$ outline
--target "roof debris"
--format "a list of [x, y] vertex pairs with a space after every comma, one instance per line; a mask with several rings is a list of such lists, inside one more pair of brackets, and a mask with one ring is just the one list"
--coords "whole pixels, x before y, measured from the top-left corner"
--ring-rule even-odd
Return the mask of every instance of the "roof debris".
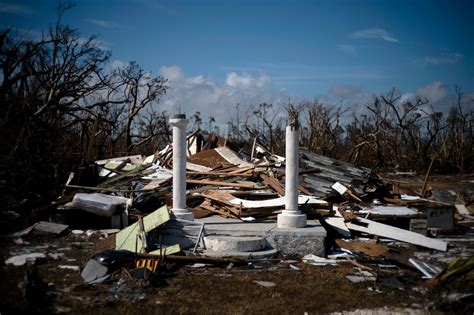
[[[264, 235], [252, 234], [251, 226], [274, 220], [285, 208], [285, 159], [266, 150], [257, 143], [253, 145], [254, 152], [235, 152], [224, 138], [213, 136], [204, 145], [202, 135], [194, 133], [187, 137], [186, 202], [195, 219], [218, 216], [232, 224], [242, 223], [246, 232], [237, 237], [209, 234], [205, 223], [177, 220], [170, 209], [172, 198], [172, 145], [147, 157], [137, 155], [101, 160], [85, 168], [88, 172], [74, 170], [65, 186], [64, 194], [48, 210], [51, 218], [64, 223], [41, 222], [34, 226], [8, 236], [18, 244], [23, 244], [23, 239], [32, 233], [61, 235], [71, 228], [74, 237], [81, 239], [99, 238], [95, 243], [96, 253], [80, 271], [85, 282], [91, 284], [110, 281], [121, 267], [131, 271], [130, 275], [151, 280], [169, 261], [190, 264], [190, 268], [216, 266], [228, 266], [228, 272], [235, 272], [238, 266], [250, 266], [255, 271], [262, 270], [259, 264], [269, 258], [260, 258], [251, 262], [252, 257], [274, 257], [280, 248], [276, 239], [268, 233]], [[369, 169], [304, 151], [300, 151], [300, 194], [298, 198], [299, 207], [310, 219], [319, 220], [327, 232], [325, 258], [319, 253], [300, 253], [303, 257], [282, 269], [273, 268], [282, 272], [300, 272], [300, 268], [293, 265], [300, 261], [317, 266], [348, 264], [357, 270], [345, 277], [353, 283], [368, 283], [372, 286], [403, 288], [400, 279], [387, 276], [386, 266], [397, 269], [419, 270], [419, 275], [430, 279], [431, 283], [438, 285], [455, 278], [462, 282], [461, 274], [472, 282], [472, 260], [456, 262], [444, 269], [444, 263], [428, 261], [416, 253], [427, 249], [445, 252], [451, 248], [447, 241], [426, 235], [436, 236], [453, 233], [459, 220], [473, 220], [468, 208], [457, 201], [456, 205], [438, 201], [379, 176]], [[16, 266], [51, 256], [43, 252], [33, 251], [29, 253], [17, 253], [4, 262]], [[58, 268], [79, 271], [76, 265], [62, 265]], [[268, 287], [276, 286], [273, 282], [253, 281], [260, 285]]]

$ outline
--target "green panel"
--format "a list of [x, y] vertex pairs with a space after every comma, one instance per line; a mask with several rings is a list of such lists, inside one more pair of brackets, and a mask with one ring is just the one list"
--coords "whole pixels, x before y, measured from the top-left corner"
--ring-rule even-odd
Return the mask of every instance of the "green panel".
[[[140, 233], [139, 224], [140, 223], [136, 222], [135, 223], [125, 228], [116, 234], [115, 239], [115, 248], [129, 250], [135, 252], [136, 243], [137, 235]], [[146, 233], [154, 229], [160, 225], [170, 220], [170, 216], [166, 205], [149, 214], [143, 218], [144, 228]], [[141, 242], [138, 242], [137, 252], [142, 252], [142, 247]]]

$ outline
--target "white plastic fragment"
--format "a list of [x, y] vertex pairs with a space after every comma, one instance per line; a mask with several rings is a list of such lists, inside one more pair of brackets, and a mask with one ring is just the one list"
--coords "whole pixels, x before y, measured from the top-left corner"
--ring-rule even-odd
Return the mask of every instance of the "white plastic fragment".
[[412, 201], [413, 200], [417, 200], [422, 199], [418, 196], [414, 196], [405, 194], [403, 194], [400, 196], [402, 200]]
[[353, 275], [347, 275], [346, 278], [353, 283], [357, 283], [369, 281], [374, 281], [376, 280], [375, 276], [371, 273], [367, 271], [363, 270]]
[[5, 262], [6, 265], [21, 266], [25, 264], [25, 263], [29, 261], [34, 263], [38, 258], [46, 258], [46, 255], [43, 253], [27, 253], [29, 254], [24, 254], [8, 258]]
[[330, 187], [337, 191], [340, 195], [344, 195], [347, 191], [348, 190], [345, 186], [338, 182], [335, 183]]
[[317, 266], [324, 266], [328, 265], [337, 266], [337, 261], [333, 259], [328, 259], [311, 254], [307, 254], [309, 255], [306, 255], [302, 258], [303, 262], [309, 264]]
[[242, 217], [241, 220], [245, 222], [252, 222], [256, 220], [254, 217]]
[[268, 287], [274, 287], [277, 285], [273, 282], [265, 281], [260, 281], [254, 280], [253, 282], [261, 286]]
[[364, 214], [368, 213], [369, 214], [383, 215], [390, 216], [414, 216], [418, 215], [418, 211], [415, 210], [407, 207], [399, 206], [376, 206], [376, 207], [369, 209], [364, 209], [360, 211], [359, 212], [359, 213]]

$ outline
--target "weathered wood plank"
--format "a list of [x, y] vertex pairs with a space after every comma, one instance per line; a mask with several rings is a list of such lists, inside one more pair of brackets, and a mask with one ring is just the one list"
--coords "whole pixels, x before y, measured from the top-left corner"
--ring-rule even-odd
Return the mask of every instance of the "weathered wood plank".
[[257, 188], [259, 187], [255, 184], [251, 184], [233, 183], [217, 181], [188, 179], [187, 178], [186, 183], [191, 184], [209, 185], [216, 186], [236, 187], [241, 188], [246, 188], [250, 189]]

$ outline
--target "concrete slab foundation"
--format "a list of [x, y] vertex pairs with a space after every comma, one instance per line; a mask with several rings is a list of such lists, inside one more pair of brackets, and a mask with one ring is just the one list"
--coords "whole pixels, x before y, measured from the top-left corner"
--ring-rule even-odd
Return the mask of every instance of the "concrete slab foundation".
[[205, 227], [206, 235], [222, 235], [238, 237], [252, 236], [265, 237], [269, 247], [278, 250], [282, 255], [289, 256], [303, 256], [307, 254], [312, 254], [324, 257], [325, 253], [324, 241], [326, 236], [326, 231], [321, 225], [318, 220], [308, 220], [306, 226], [302, 228], [278, 228], [276, 220], [268, 220], [256, 223], [249, 223], [234, 219], [226, 219], [219, 216], [213, 216], [200, 219], [195, 219], [195, 223], [205, 223]]

